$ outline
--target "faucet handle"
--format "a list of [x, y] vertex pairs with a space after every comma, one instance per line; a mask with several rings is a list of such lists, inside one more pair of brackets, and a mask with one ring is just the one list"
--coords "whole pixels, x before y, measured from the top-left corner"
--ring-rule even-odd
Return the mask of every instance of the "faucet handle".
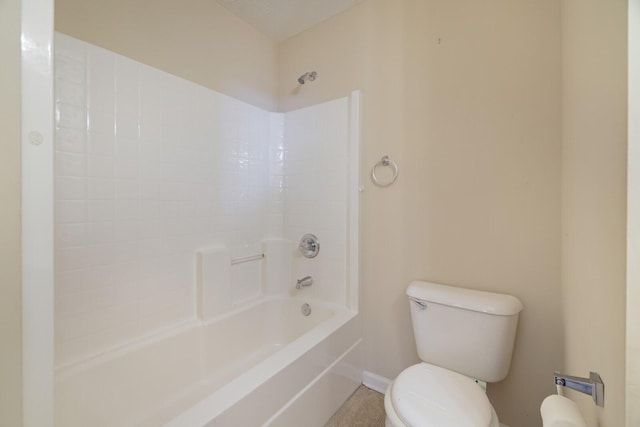
[[298, 248], [306, 258], [312, 258], [316, 257], [320, 249], [319, 239], [313, 234], [305, 234], [301, 239]]

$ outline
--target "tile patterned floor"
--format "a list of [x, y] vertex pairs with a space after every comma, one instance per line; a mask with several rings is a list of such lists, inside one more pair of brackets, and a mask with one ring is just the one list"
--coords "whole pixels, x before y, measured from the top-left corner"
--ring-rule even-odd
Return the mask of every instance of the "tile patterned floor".
[[339, 409], [326, 424], [325, 427], [384, 427], [385, 422], [384, 401], [384, 395], [361, 385], [343, 405]]

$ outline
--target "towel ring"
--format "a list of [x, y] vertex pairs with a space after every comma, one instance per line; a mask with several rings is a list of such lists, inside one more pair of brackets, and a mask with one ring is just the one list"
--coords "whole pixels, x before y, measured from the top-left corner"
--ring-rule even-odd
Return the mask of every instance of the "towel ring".
[[[385, 187], [389, 186], [395, 182], [398, 176], [399, 169], [397, 164], [393, 161], [389, 159], [390, 158], [386, 155], [381, 158], [381, 160], [376, 163], [371, 170], [371, 178], [378, 186]], [[380, 180], [376, 175], [375, 171], [378, 166], [391, 166], [393, 169], [393, 177], [389, 181], [385, 182]]]

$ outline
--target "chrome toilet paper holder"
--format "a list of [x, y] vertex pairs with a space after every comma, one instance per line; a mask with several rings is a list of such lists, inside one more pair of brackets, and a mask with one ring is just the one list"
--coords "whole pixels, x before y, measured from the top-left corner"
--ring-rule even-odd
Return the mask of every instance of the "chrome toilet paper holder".
[[558, 372], [554, 372], [554, 381], [556, 385], [566, 387], [585, 394], [591, 395], [597, 406], [604, 407], [604, 385], [599, 374], [591, 371], [589, 378], [578, 377], [562, 374]]

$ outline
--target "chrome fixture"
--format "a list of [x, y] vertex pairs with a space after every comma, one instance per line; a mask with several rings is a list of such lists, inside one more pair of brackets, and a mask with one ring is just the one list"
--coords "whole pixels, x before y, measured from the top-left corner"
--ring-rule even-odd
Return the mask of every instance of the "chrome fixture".
[[298, 248], [306, 258], [313, 258], [317, 256], [320, 250], [320, 246], [318, 238], [313, 234], [305, 234], [301, 239]]
[[259, 260], [263, 259], [265, 257], [264, 254], [258, 254], [256, 255], [250, 256], [242, 258], [234, 259], [231, 260], [231, 265], [232, 265]]
[[575, 377], [554, 372], [554, 381], [556, 385], [566, 387], [585, 394], [591, 395], [597, 406], [604, 407], [604, 385], [599, 374], [594, 372], [590, 372], [590, 378]]
[[426, 301], [413, 297], [409, 297], [410, 301], [414, 303], [420, 310], [424, 310], [427, 308], [427, 304]]
[[296, 289], [301, 289], [301, 288], [310, 286], [313, 284], [313, 280], [311, 276], [306, 276], [302, 278], [297, 280]]
[[310, 71], [312, 72], [307, 72], [299, 77], [298, 79], [298, 83], [301, 84], [305, 84], [307, 80], [308, 81], [314, 81], [317, 77], [317, 72], [315, 71]]
[[[375, 184], [381, 187], [385, 187], [389, 186], [395, 182], [398, 176], [399, 169], [397, 163], [390, 159], [389, 156], [385, 155], [372, 167], [371, 172], [371, 177]], [[376, 174], [376, 169], [379, 167], [386, 167], [389, 166], [392, 168], [393, 174], [392, 178], [391, 178], [386, 181], [381, 180]]]
[[311, 313], [311, 308], [309, 304], [308, 303], [304, 303], [301, 308], [301, 313], [305, 316], [309, 316]]

